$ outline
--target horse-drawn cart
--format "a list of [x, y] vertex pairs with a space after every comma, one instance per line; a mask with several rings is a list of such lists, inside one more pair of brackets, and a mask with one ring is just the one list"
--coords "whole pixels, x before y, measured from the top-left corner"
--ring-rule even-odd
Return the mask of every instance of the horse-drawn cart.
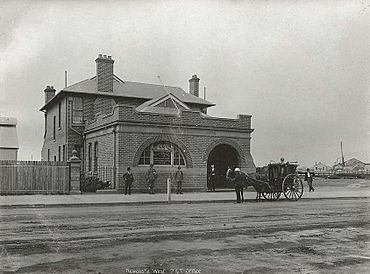
[[291, 201], [297, 201], [302, 197], [303, 193], [303, 183], [296, 171], [298, 164], [294, 163], [273, 163], [261, 168], [257, 168], [256, 173], [253, 177], [249, 175], [246, 176], [247, 181], [247, 185], [252, 185], [257, 192], [257, 196], [259, 200], [262, 196], [267, 200], [278, 200], [283, 192], [285, 198]]

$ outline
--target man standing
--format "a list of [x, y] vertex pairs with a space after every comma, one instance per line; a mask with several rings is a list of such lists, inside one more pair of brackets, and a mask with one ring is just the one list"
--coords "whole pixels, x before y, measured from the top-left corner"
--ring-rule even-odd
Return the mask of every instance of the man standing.
[[127, 167], [127, 172], [123, 175], [123, 179], [125, 184], [125, 193], [123, 194], [127, 195], [127, 192], [130, 196], [131, 194], [131, 186], [134, 180], [133, 173], [132, 175], [130, 167]]
[[215, 184], [216, 176], [215, 167], [212, 163], [211, 167], [210, 180], [209, 179], [210, 183], [210, 191], [215, 191]]
[[232, 175], [233, 171], [230, 166], [228, 166], [225, 177], [226, 178], [226, 182], [228, 186], [229, 185], [231, 181], [231, 176], [232, 178], [231, 173]]
[[313, 173], [311, 173], [309, 168], [307, 168], [307, 170], [305, 174], [305, 179], [303, 180], [307, 181], [307, 182], [309, 186], [309, 192], [311, 192], [311, 189], [314, 193], [314, 188], [312, 186], [312, 181]]
[[178, 166], [178, 169], [175, 174], [175, 181], [177, 185], [177, 189], [176, 194], [183, 194], [182, 191], [183, 174], [182, 170], [181, 172], [181, 168], [182, 167]]
[[151, 164], [149, 169], [146, 174], [146, 181], [149, 187], [150, 194], [154, 194], [154, 185], [157, 178], [157, 173], [155, 169], [154, 168], [154, 164]]
[[243, 179], [244, 179], [241, 173], [239, 168], [235, 168], [235, 177], [231, 180], [235, 183], [234, 184], [236, 195], [236, 199], [237, 203], [241, 203], [241, 193], [243, 186]]

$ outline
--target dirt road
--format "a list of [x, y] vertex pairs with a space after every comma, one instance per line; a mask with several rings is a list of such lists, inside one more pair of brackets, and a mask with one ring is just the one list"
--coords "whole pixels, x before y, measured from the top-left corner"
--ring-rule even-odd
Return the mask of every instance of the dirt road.
[[275, 273], [368, 273], [370, 269], [370, 244], [369, 213], [370, 199], [326, 199], [294, 202], [250, 202], [242, 204], [226, 203], [155, 205], [98, 207], [33, 208], [0, 209], [0, 271], [22, 273]]

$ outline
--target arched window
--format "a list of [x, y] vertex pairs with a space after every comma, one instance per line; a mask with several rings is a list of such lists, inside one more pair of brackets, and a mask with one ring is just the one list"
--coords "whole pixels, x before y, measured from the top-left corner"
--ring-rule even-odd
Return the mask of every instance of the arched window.
[[169, 142], [158, 142], [151, 145], [144, 150], [139, 160], [139, 165], [148, 165], [152, 163], [155, 165], [166, 165], [170, 166], [172, 165], [177, 166], [179, 165], [184, 166], [186, 165], [185, 161], [185, 157], [184, 157], [182, 152], [176, 145]]

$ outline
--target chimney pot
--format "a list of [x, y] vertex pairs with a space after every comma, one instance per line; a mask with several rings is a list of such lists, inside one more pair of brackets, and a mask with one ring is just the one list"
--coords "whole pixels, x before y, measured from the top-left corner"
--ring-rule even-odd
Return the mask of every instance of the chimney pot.
[[97, 87], [97, 91], [100, 92], [108, 92], [113, 93], [113, 68], [114, 60], [110, 57], [112, 56], [103, 55], [99, 54], [99, 57], [95, 60], [96, 64], [96, 71]]
[[49, 84], [44, 91], [45, 95], [45, 106], [55, 95], [55, 91], [56, 91], [53, 86], [49, 86]]
[[102, 58], [102, 54], [100, 54], [99, 53], [98, 58]]
[[198, 78], [196, 74], [195, 73], [189, 81], [189, 93], [197, 97], [199, 97], [199, 83], [200, 79]]

